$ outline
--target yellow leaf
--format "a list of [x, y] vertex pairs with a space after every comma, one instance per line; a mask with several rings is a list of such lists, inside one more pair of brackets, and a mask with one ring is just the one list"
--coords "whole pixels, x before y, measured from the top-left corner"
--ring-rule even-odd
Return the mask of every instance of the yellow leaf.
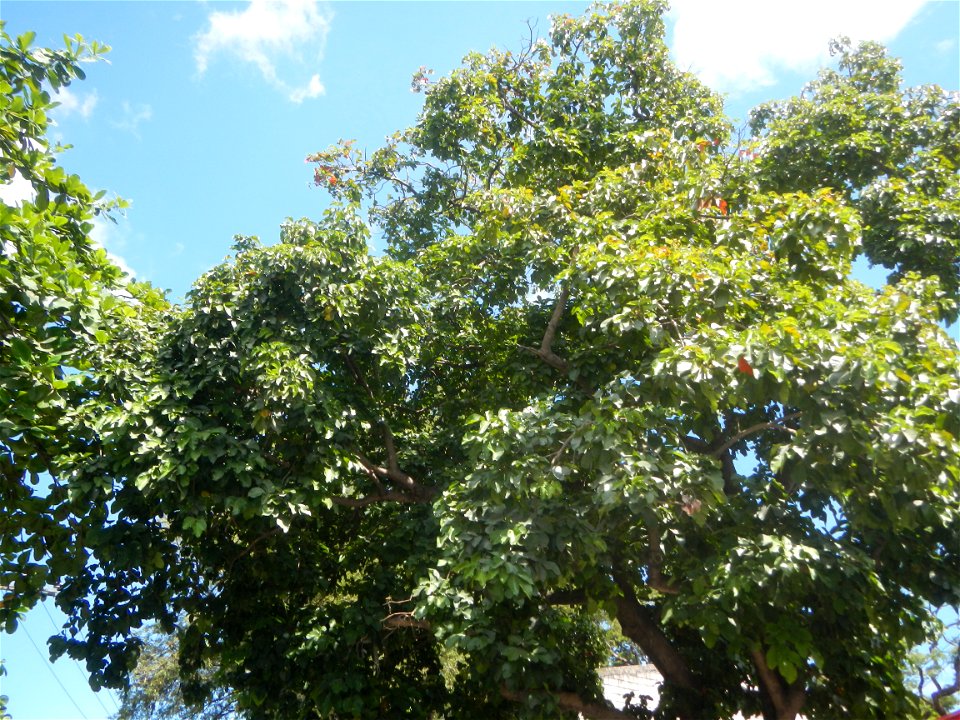
[[324, 320], [329, 321], [333, 320], [333, 307], [327, 306], [324, 310]]

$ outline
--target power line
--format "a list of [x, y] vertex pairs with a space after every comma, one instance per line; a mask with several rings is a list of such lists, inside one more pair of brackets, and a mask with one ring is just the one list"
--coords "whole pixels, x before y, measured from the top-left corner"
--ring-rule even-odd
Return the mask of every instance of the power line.
[[[45, 613], [50, 621], [53, 628], [59, 633], [62, 630], [57, 625], [52, 615], [48, 609], [45, 602], [40, 603], [43, 608]], [[89, 677], [83, 670], [76, 659], [71, 657], [73, 664], [77, 669], [84, 681], [89, 684]], [[98, 691], [93, 693], [95, 698], [107, 716], [111, 716], [111, 712], [106, 706], [100, 698], [100, 694]], [[108, 692], [114, 705], [119, 709], [119, 705], [114, 697]]]
[[25, 624], [19, 626], [24, 632], [26, 636], [38, 654], [44, 661], [44, 663], [58, 684], [84, 720], [88, 720], [86, 715], [71, 695], [60, 679], [57, 675], [47, 657], [45, 657], [39, 647], [31, 636]]

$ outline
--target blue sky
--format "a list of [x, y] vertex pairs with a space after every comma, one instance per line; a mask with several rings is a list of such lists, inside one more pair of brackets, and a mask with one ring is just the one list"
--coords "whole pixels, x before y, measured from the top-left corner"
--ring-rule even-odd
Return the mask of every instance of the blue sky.
[[[58, 46], [67, 32], [112, 45], [109, 61], [86, 66], [87, 80], [68, 89], [55, 113], [54, 137], [75, 146], [60, 161], [89, 184], [133, 201], [117, 225], [99, 224], [94, 235], [125, 268], [181, 298], [193, 280], [227, 255], [234, 234], [258, 235], [268, 243], [276, 240], [280, 223], [287, 217], [317, 217], [327, 203], [323, 191], [310, 185], [312, 172], [303, 157], [343, 138], [354, 138], [360, 147], [377, 148], [387, 135], [414, 122], [423, 97], [410, 92], [410, 77], [421, 65], [434, 69], [437, 77], [457, 66], [463, 54], [496, 46], [518, 49], [528, 35], [527, 20], [543, 36], [552, 13], [581, 13], [585, 2], [274, 2], [48, 2], [3, 0], [0, 15], [12, 35], [34, 29], [39, 45]], [[754, 104], [796, 93], [826, 58], [827, 39], [840, 34], [882, 40], [904, 61], [907, 84], [934, 83], [955, 91], [960, 85], [960, 3], [956, 0], [807, 0], [801, 4], [764, 0], [676, 0], [669, 19], [671, 44], [677, 61], [727, 96], [729, 114], [742, 119]], [[51, 607], [33, 611], [15, 636], [0, 635], [0, 652], [10, 674], [0, 680], [15, 720], [103, 720], [115, 707], [112, 698], [90, 692], [73, 661], [61, 660], [52, 668], [67, 690], [61, 689], [31, 641], [45, 653], [45, 640], [62, 617]], [[12, 199], [17, 189], [0, 186], [0, 197]]]

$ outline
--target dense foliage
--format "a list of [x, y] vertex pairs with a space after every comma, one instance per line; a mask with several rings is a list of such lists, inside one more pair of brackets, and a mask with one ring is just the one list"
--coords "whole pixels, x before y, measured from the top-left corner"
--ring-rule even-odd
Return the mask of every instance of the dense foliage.
[[[35, 603], [49, 577], [64, 575], [85, 560], [72, 547], [70, 524], [73, 510], [86, 515], [87, 499], [72, 507], [66, 486], [58, 484], [58, 460], [75, 436], [65, 419], [66, 409], [79, 405], [93, 392], [92, 378], [85, 371], [90, 365], [90, 345], [108, 337], [100, 327], [102, 318], [117, 311], [120, 273], [89, 240], [93, 218], [115, 206], [90, 192], [79, 179], [60, 168], [46, 137], [50, 111], [56, 104], [50, 96], [84, 74], [77, 63], [96, 58], [105, 48], [70, 37], [64, 50], [31, 49], [32, 34], [11, 39], [0, 26], [0, 181], [10, 193], [18, 192], [25, 197], [16, 199], [6, 192], [0, 208], [0, 492], [0, 588], [11, 591], [4, 602], [7, 612]], [[54, 485], [48, 492], [40, 474], [53, 473]], [[15, 626], [15, 615], [6, 616], [8, 630]]]
[[163, 302], [152, 289], [122, 279], [122, 273], [90, 239], [94, 218], [110, 221], [109, 213], [124, 204], [90, 191], [76, 175], [69, 174], [57, 164], [57, 155], [64, 147], [51, 147], [47, 135], [56, 93], [84, 75], [79, 63], [96, 60], [108, 48], [76, 38], [65, 38], [66, 48], [58, 51], [31, 47], [33, 34], [12, 38], [0, 27], [0, 181], [4, 190], [0, 204], [0, 495], [0, 590], [6, 631], [14, 630], [20, 613], [88, 564], [84, 535], [107, 520], [107, 507], [96, 498], [72, 492], [63, 474], [62, 461], [74, 447], [87, 448], [92, 440], [69, 418], [70, 412], [101, 394], [105, 378], [94, 365], [106, 342], [123, 335], [122, 325], [138, 315], [134, 303]]
[[205, 699], [202, 706], [192, 705], [185, 700], [178, 665], [179, 649], [176, 635], [158, 632], [153, 627], [139, 631], [136, 635], [142, 642], [138, 662], [131, 675], [130, 682], [122, 695], [122, 704], [113, 720], [234, 720], [240, 716], [230, 689], [222, 687], [216, 677], [216, 668], [211, 666], [196, 675], [194, 682], [199, 681], [205, 685]]
[[[138, 654], [131, 628], [149, 620], [178, 631], [184, 696], [202, 698], [210, 666], [251, 718], [406, 717], [474, 718], [637, 717], [643, 709], [604, 706], [595, 669], [607, 654], [596, 618], [604, 610], [665, 676], [659, 718], [805, 717], [922, 717], [930, 712], [903, 680], [907, 652], [928, 636], [931, 607], [960, 602], [960, 352], [937, 322], [956, 317], [960, 236], [958, 100], [935, 89], [901, 90], [898, 64], [875, 45], [835, 45], [840, 70], [823, 72], [799, 99], [757, 109], [749, 138], [735, 136], [718, 97], [669, 62], [659, 1], [600, 6], [581, 18], [558, 17], [548, 38], [521, 51], [468, 56], [460, 69], [434, 83], [422, 72], [413, 82], [426, 98], [418, 123], [369, 156], [344, 142], [309, 158], [335, 202], [319, 221], [289, 221], [272, 247], [238, 236], [233, 257], [200, 278], [181, 308], [146, 297], [115, 318], [89, 364], [99, 392], [70, 407], [67, 428], [79, 441], [59, 453], [58, 467], [74, 507], [90, 509], [73, 537], [87, 562], [63, 564], [64, 548], [47, 546], [30, 568], [62, 587], [57, 601], [86, 636], [55, 639], [55, 648], [86, 659], [97, 683], [118, 684]], [[892, 269], [891, 283], [877, 292], [849, 278], [859, 253]], [[382, 257], [370, 253], [371, 235], [387, 247]]]

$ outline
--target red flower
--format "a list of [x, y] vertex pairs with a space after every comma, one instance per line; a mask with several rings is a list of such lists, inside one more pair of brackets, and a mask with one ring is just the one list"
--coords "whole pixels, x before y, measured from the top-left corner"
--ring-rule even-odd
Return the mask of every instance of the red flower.
[[749, 362], [742, 356], [738, 358], [737, 369], [742, 373], [752, 375], [753, 373], [753, 368]]

